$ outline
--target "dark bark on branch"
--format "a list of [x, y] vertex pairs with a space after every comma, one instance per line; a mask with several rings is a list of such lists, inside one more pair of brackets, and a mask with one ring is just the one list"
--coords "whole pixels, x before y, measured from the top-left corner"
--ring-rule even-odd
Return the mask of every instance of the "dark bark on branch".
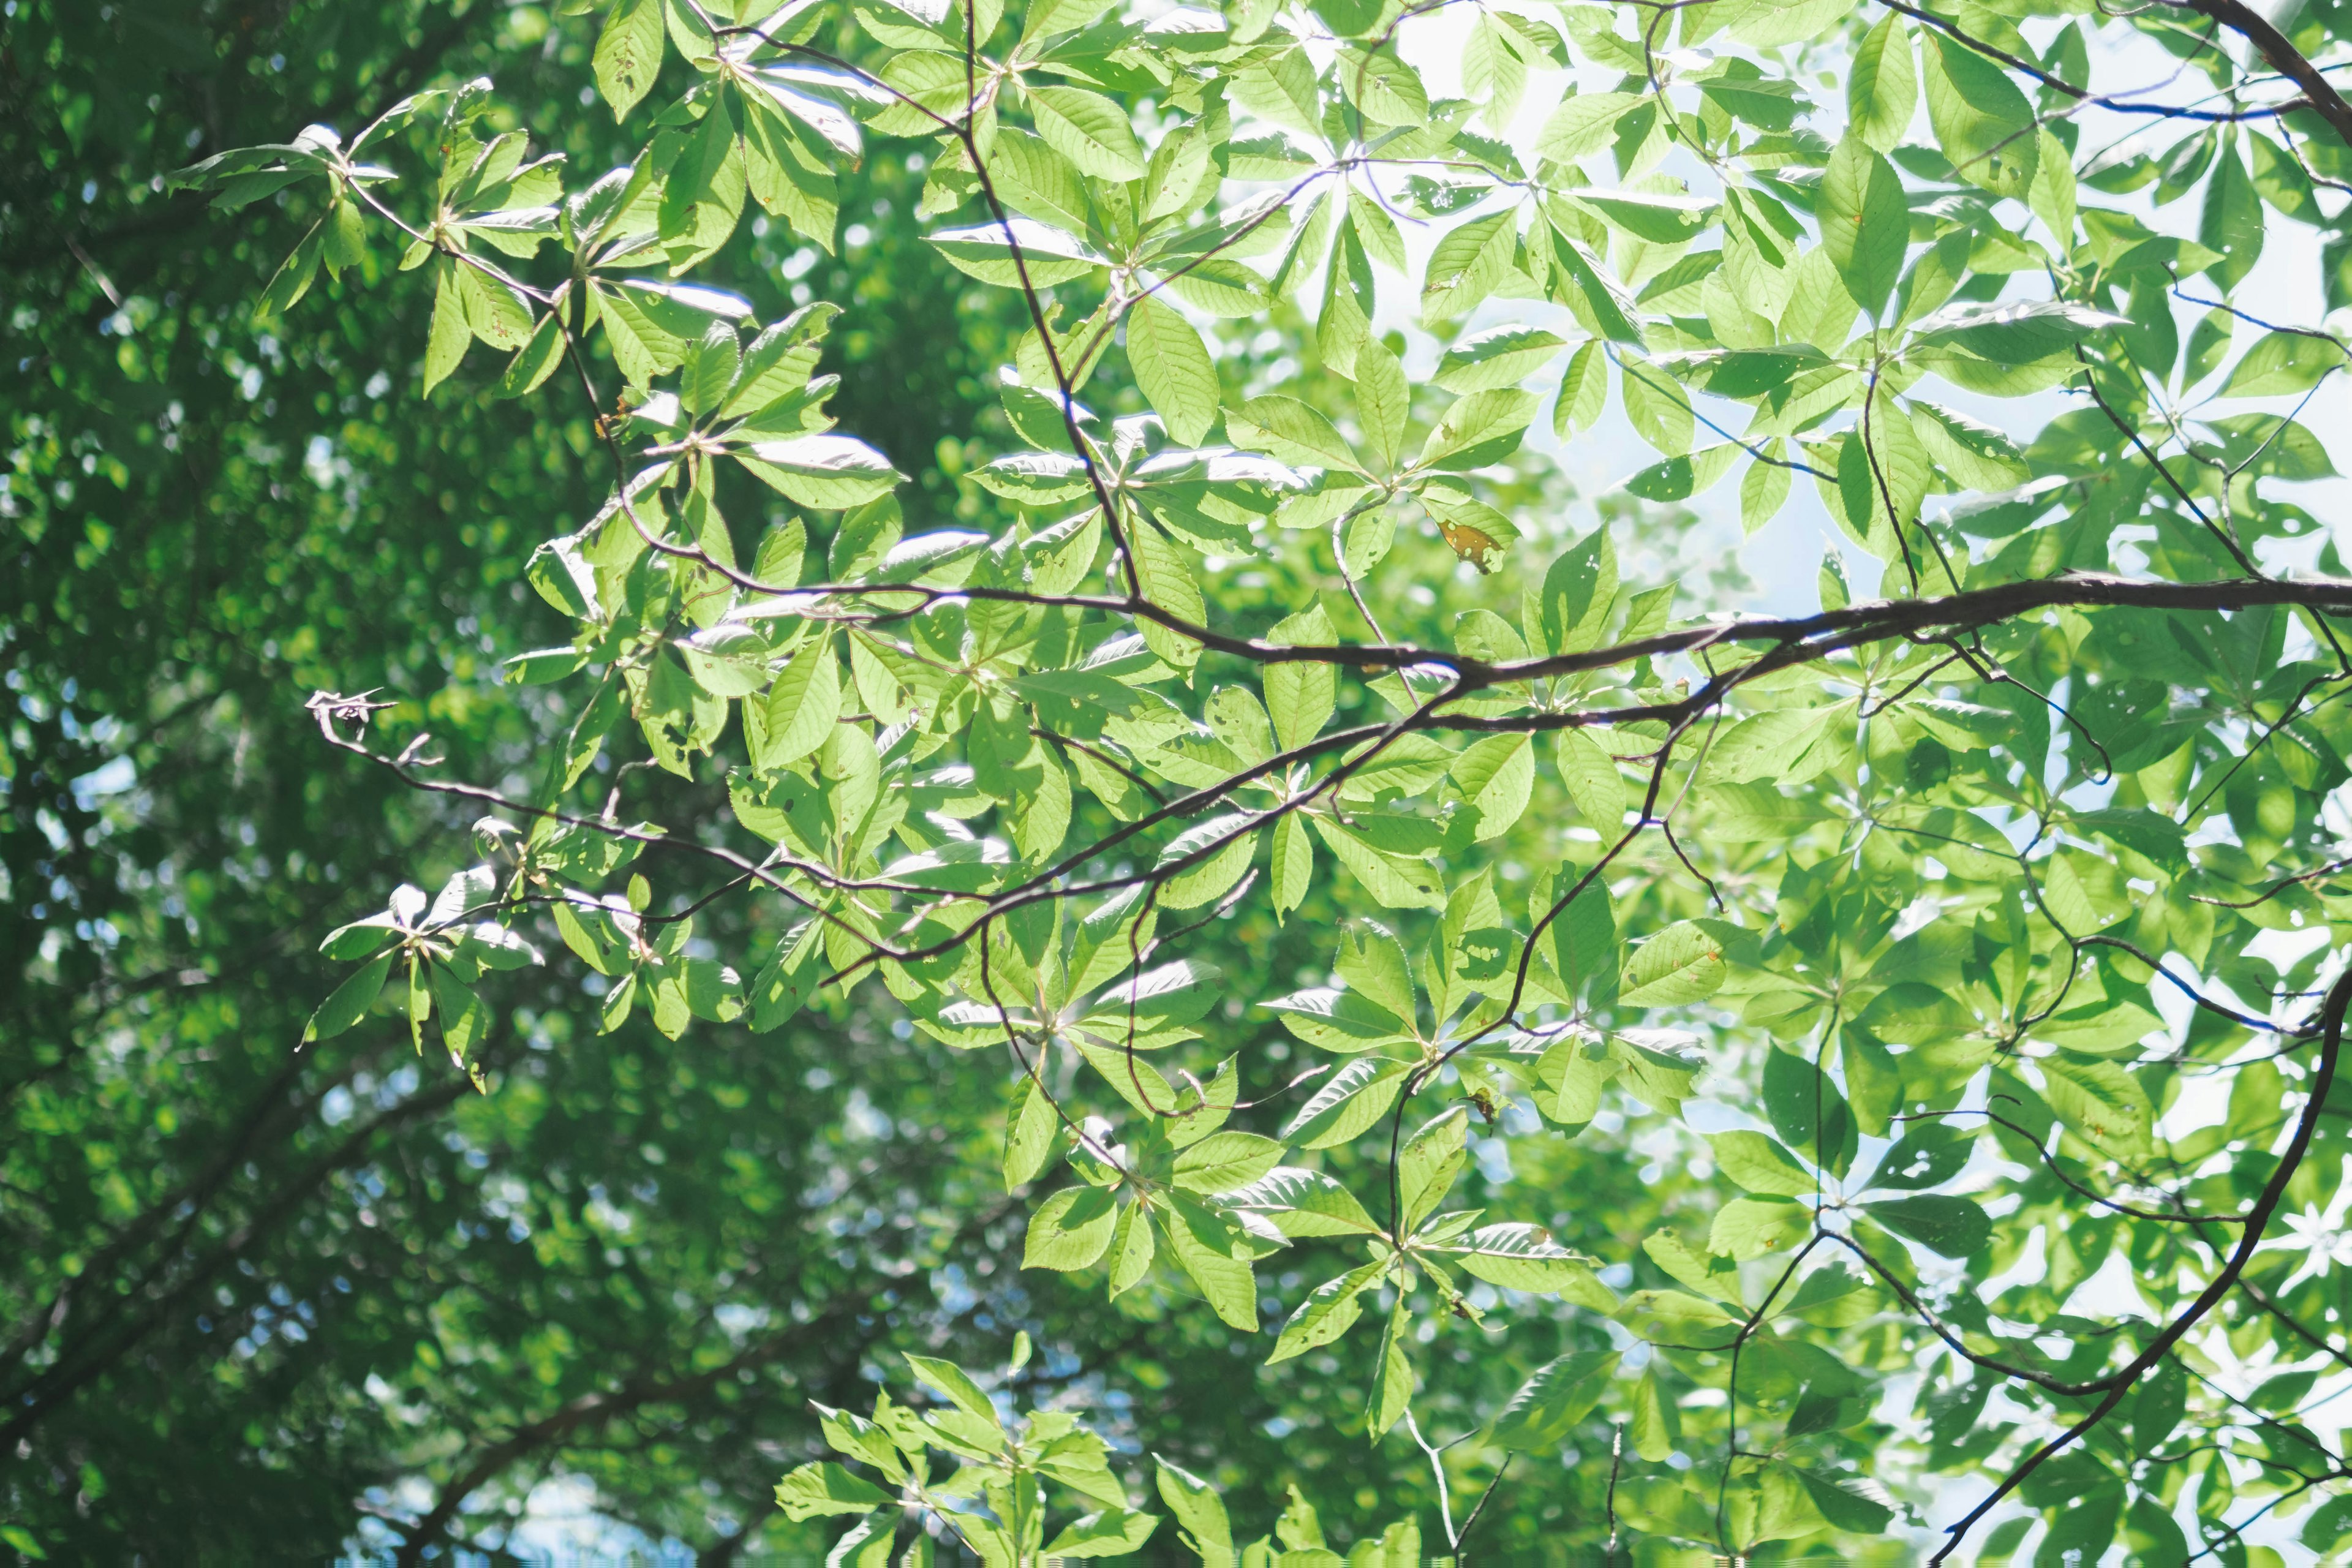
[[2299, 87], [2314, 110], [2347, 144], [2352, 146], [2352, 102], [2347, 102], [2315, 64], [2302, 54], [2269, 19], [2239, 0], [2166, 0], [2214, 20], [2246, 38], [2272, 67]]

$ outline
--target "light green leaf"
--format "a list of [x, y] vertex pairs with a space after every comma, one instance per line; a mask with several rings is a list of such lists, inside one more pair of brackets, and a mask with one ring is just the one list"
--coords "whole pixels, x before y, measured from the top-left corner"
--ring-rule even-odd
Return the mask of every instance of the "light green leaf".
[[473, 336], [467, 322], [463, 295], [455, 276], [456, 264], [446, 262], [436, 270], [435, 300], [424, 363], [422, 394], [427, 395], [462, 362]]
[[1376, 1285], [1391, 1267], [1383, 1260], [1364, 1265], [1319, 1286], [1292, 1312], [1265, 1363], [1271, 1366], [1336, 1341], [1361, 1317], [1360, 1295]]
[[1410, 1069], [1409, 1064], [1379, 1058], [1361, 1058], [1348, 1063], [1324, 1081], [1282, 1131], [1282, 1137], [1307, 1149], [1339, 1146], [1354, 1141], [1387, 1113]]
[[1517, 245], [1517, 212], [1508, 210], [1459, 225], [1440, 239], [1431, 254], [1425, 273], [1423, 306], [1424, 320], [1433, 324], [1463, 314], [1486, 299], [1508, 273]]
[[1277, 921], [1288, 911], [1302, 905], [1311, 884], [1313, 844], [1301, 817], [1293, 813], [1276, 822], [1272, 838], [1269, 870], [1271, 897]]
[[1461, 338], [1445, 351], [1434, 378], [1436, 385], [1460, 395], [1516, 385], [1551, 361], [1567, 343], [1550, 331], [1523, 326], [1502, 326]]
[[835, 1461], [802, 1465], [787, 1474], [775, 1489], [776, 1506], [791, 1520], [797, 1521], [817, 1517], [869, 1512], [891, 1501], [890, 1496], [873, 1485], [855, 1476]]
[[1819, 211], [1823, 247], [1855, 301], [1875, 319], [1884, 316], [1888, 297], [1901, 275], [1909, 239], [1909, 206], [1898, 175], [1880, 153], [1857, 132], [1842, 141], [1832, 154], [1822, 184]]
[[1535, 1293], [1558, 1294], [1576, 1303], [1604, 1310], [1613, 1310], [1615, 1300], [1591, 1273], [1593, 1259], [1563, 1247], [1541, 1227], [1533, 1225], [1508, 1223], [1482, 1226], [1471, 1234], [1458, 1256], [1463, 1268], [1471, 1275], [1505, 1288]]
[[[1322, 731], [1336, 709], [1338, 675], [1332, 665], [1317, 662], [1292, 661], [1266, 665], [1263, 678], [1266, 707], [1277, 745], [1286, 752], [1305, 745]], [[1326, 647], [1335, 645], [1338, 634], [1319, 603], [1278, 623], [1266, 633], [1267, 641], [1290, 646]]]
[[2042, 1097], [2070, 1130], [2097, 1148], [2120, 1158], [2132, 1159], [2151, 1153], [2154, 1110], [2145, 1089], [2121, 1064], [2062, 1053], [2040, 1058], [2034, 1064], [2043, 1078]]
[[1253, 398], [1227, 416], [1227, 430], [1235, 444], [1265, 453], [1284, 462], [1311, 465], [1350, 471], [1359, 469], [1352, 449], [1324, 415], [1297, 399], [1278, 394]]
[[1746, 1191], [1759, 1195], [1798, 1197], [1813, 1195], [1819, 1184], [1819, 1177], [1770, 1136], [1757, 1131], [1738, 1131], [1707, 1136], [1720, 1170]]
[[1230, 1193], [1251, 1184], [1275, 1168], [1285, 1151], [1273, 1140], [1243, 1131], [1227, 1131], [1216, 1132], [1181, 1151], [1175, 1161], [1172, 1178], [1176, 1185], [1188, 1191], [1213, 1194]]
[[1171, 1249], [1220, 1319], [1230, 1326], [1254, 1333], [1258, 1327], [1257, 1293], [1254, 1272], [1243, 1249], [1246, 1234], [1232, 1217], [1220, 1215], [1181, 1193], [1172, 1194], [1168, 1224]]
[[1465, 750], [1454, 761], [1451, 771], [1466, 804], [1479, 814], [1472, 836], [1479, 843], [1496, 838], [1517, 823], [1531, 799], [1535, 771], [1533, 738], [1523, 733], [1486, 736]]
[[1158, 1517], [1117, 1507], [1080, 1517], [1060, 1532], [1044, 1548], [1046, 1560], [1090, 1560], [1128, 1555], [1139, 1550], [1155, 1530]]
[[1624, 1005], [1646, 1007], [1686, 1005], [1706, 998], [1722, 987], [1727, 973], [1722, 949], [1716, 938], [1695, 921], [1682, 921], [1672, 924], [1636, 949], [1622, 978], [1620, 1000]]
[[1555, 404], [1554, 429], [1564, 439], [1573, 432], [1591, 426], [1605, 407], [1608, 384], [1608, 362], [1598, 342], [1587, 342], [1576, 351], [1566, 368]]
[[662, 62], [664, 41], [663, 0], [620, 0], [607, 19], [594, 49], [593, 66], [599, 89], [618, 121], [624, 118], [650, 90]]
[[1185, 1545], [1202, 1559], [1203, 1568], [1234, 1568], [1234, 1550], [1229, 1517], [1221, 1498], [1207, 1482], [1155, 1454], [1156, 1485], [1160, 1497], [1176, 1521]]
[[1618, 570], [1608, 527], [1604, 524], [1585, 536], [1551, 563], [1541, 582], [1522, 597], [1522, 625], [1531, 649], [1540, 656], [1586, 651], [1598, 646], [1618, 588]]
[[1492, 1436], [1498, 1445], [1517, 1452], [1546, 1453], [1563, 1443], [1605, 1393], [1621, 1358], [1617, 1352], [1582, 1351], [1558, 1357], [1538, 1370], [1514, 1394], [1496, 1419]]
[[[1292, 1237], [1381, 1234], [1381, 1229], [1353, 1194], [1327, 1173], [1283, 1165], [1273, 1169], [1247, 1185], [1225, 1195], [1226, 1206], [1265, 1215], [1285, 1235]], [[1350, 1069], [1369, 1064], [1350, 1064]]]
[[1319, 987], [1304, 990], [1259, 1005], [1280, 1015], [1286, 1026], [1305, 1042], [1326, 1049], [1350, 1054], [1410, 1037], [1412, 1026], [1376, 1001], [1355, 991]]
[[1370, 338], [1360, 347], [1355, 362], [1356, 396], [1360, 422], [1376, 468], [1384, 471], [1393, 467], [1400, 451], [1409, 411], [1410, 393], [1400, 361], [1377, 337]]
[[342, 982], [318, 1008], [304, 1029], [305, 1043], [331, 1037], [345, 1031], [365, 1015], [383, 990], [396, 953], [387, 952], [371, 961]]
[[1150, 296], [1137, 301], [1127, 315], [1125, 343], [1138, 385], [1180, 446], [1199, 446], [1217, 420], [1220, 387], [1215, 368], [1198, 332], [1177, 310]]
[[1464, 1162], [1467, 1126], [1467, 1112], [1458, 1104], [1428, 1121], [1405, 1142], [1398, 1155], [1397, 1175], [1403, 1226], [1409, 1230], [1416, 1228], [1446, 1195]]
[[2038, 165], [2039, 145], [2033, 111], [2024, 95], [1999, 65], [1939, 32], [1929, 31], [1921, 60], [1930, 121], [1941, 149], [1960, 177], [1998, 195], [2026, 199]]
[[1617, 121], [1643, 100], [1643, 95], [1627, 92], [1579, 92], [1571, 90], [1560, 102], [1538, 134], [1535, 149], [1538, 156], [1561, 164], [1574, 164], [1607, 145]]
[[1944, 1194], [1918, 1194], [1898, 1198], [1876, 1201], [1863, 1205], [1872, 1217], [1895, 1233], [1920, 1243], [1942, 1256], [1958, 1258], [1972, 1255], [1989, 1244], [1992, 1223], [1980, 1206], [1969, 1198]]
[[1109, 1246], [1118, 1213], [1113, 1194], [1102, 1189], [1085, 1185], [1061, 1189], [1047, 1197], [1034, 1214], [1028, 1227], [1022, 1267], [1067, 1271], [1088, 1267], [1098, 1261]]
[[1814, 1218], [1812, 1209], [1787, 1199], [1744, 1198], [1732, 1201], [1717, 1213], [1710, 1229], [1709, 1249], [1741, 1261], [1793, 1252], [1811, 1231]]
[[1916, 112], [1918, 92], [1912, 47], [1906, 27], [1899, 16], [1890, 12], [1873, 27], [1857, 48], [1848, 70], [1847, 91], [1849, 120], [1853, 134], [1881, 153], [1890, 153], [1900, 143]]
[[752, 763], [761, 773], [773, 772], [814, 752], [828, 738], [840, 713], [840, 674], [829, 635], [803, 644], [774, 680], [761, 707], [758, 736], [752, 737]]
[[1059, 1127], [1052, 1102], [1034, 1077], [1024, 1079], [1018, 1101], [1008, 1113], [1003, 1168], [1008, 1193], [1034, 1179], [1052, 1154]]
[[1083, 172], [1097, 178], [1123, 183], [1141, 178], [1146, 169], [1145, 159], [1125, 113], [1109, 98], [1073, 86], [1029, 86], [1025, 93], [1040, 136]]
[[2273, 331], [2263, 337], [2239, 361], [2224, 385], [2221, 395], [2231, 397], [2257, 397], [2296, 395], [2306, 391], [2331, 371], [2346, 367], [2347, 353], [2326, 338], [2297, 332]]
[[734, 451], [736, 457], [752, 474], [802, 505], [830, 510], [846, 510], [885, 498], [905, 479], [881, 453], [857, 438], [834, 434], [812, 434], [774, 441], [761, 441]]

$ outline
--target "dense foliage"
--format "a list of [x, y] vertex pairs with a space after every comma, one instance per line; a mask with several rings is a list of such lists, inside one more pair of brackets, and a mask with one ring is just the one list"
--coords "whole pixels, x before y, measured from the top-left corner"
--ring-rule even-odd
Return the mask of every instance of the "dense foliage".
[[[2088, 7], [1786, 5], [1145, 8], [619, 0], [584, 61], [621, 133], [554, 93], [529, 121], [482, 80], [198, 165], [217, 208], [303, 222], [260, 307], [274, 336], [372, 364], [370, 284], [421, 315], [422, 378], [513, 399], [458, 437], [503, 483], [435, 495], [450, 520], [572, 496], [524, 574], [547, 608], [487, 601], [469, 635], [554, 614], [572, 638], [507, 660], [520, 704], [420, 700], [402, 663], [304, 647], [319, 742], [420, 803], [476, 814], [477, 862], [325, 938], [350, 969], [304, 1033], [369, 1089], [395, 1121], [455, 1104], [443, 1163], [531, 1171], [425, 1202], [501, 1218], [555, 1278], [518, 1292], [509, 1267], [386, 1324], [410, 1384], [319, 1420], [411, 1423], [435, 1484], [371, 1500], [406, 1557], [488, 1527], [467, 1500], [572, 1429], [685, 1405], [711, 1479], [822, 1437], [845, 1459], [793, 1468], [774, 1495], [788, 1521], [856, 1515], [844, 1561], [950, 1540], [1002, 1563], [1188, 1548], [1213, 1562], [1354, 1562], [1591, 1548], [1841, 1551], [1914, 1536], [1943, 1556], [2251, 1561], [2255, 1525], [2326, 1554], [2352, 1530], [2342, 1450], [2315, 1429], [2343, 1382], [2338, 1047], [2352, 974], [2335, 960], [2352, 583], [2293, 486], [2334, 474], [2302, 412], [2347, 349], [2236, 294], [2278, 219], [2322, 228], [2322, 308], [2346, 304], [2352, 110], [2327, 80], [2347, 30], [2333, 8], [2273, 24], [2230, 0], [2108, 17]], [[63, 1473], [49, 1413], [203, 1290], [257, 1347], [281, 1337], [295, 1297], [234, 1232], [89, 1300], [74, 1254], [23, 1294], [14, 1425]], [[1732, 478], [1752, 530], [1804, 479], [1880, 581], [1864, 599], [1832, 551], [1812, 616], [1712, 616], [1670, 575], [1687, 501]], [[562, 1082], [606, 1136], [617, 1107], [731, 1156], [625, 1192], [730, 1251], [688, 1313], [617, 1246], [651, 1222], [600, 1183], [533, 1163]], [[1648, 456], [1583, 519], [1525, 432], [1592, 428], [1613, 401]], [[697, 1039], [781, 1034], [845, 1101], [698, 1088]], [[893, 1286], [1012, 1214], [1029, 1272], [982, 1312]], [[715, 1440], [697, 1398], [784, 1359], [819, 1412]], [[612, 1480], [663, 1531], [706, 1507], [669, 1430], [637, 1428], [659, 1464]], [[450, 1452], [476, 1390], [560, 1327], [541, 1416], [503, 1408]], [[68, 1053], [26, 1080], [51, 1161], [121, 1110], [57, 1090]], [[963, 428], [919, 435], [899, 378], [962, 355]], [[110, 1197], [125, 1257], [185, 1224], [189, 1189]], [[1049, 1348], [980, 1378], [931, 1353], [1019, 1323]], [[632, 1309], [663, 1323], [677, 1373], [622, 1374], [576, 1342], [646, 1347]], [[39, 959], [60, 1005], [122, 1006], [58, 942]], [[17, 434], [26, 517], [73, 496], [34, 488], [42, 427]], [[447, 1069], [382, 1075], [394, 1038], [446, 1050]], [[1146, 1496], [1108, 1464], [1131, 1437], [1160, 1454]], [[1424, 79], [1434, 38], [1460, 47], [1462, 99]], [[2180, 62], [2153, 90], [2104, 82], [2161, 53]], [[378, 1160], [322, 1137], [314, 1182]], [[1567, 71], [1558, 107], [1518, 115], [1530, 87]]]

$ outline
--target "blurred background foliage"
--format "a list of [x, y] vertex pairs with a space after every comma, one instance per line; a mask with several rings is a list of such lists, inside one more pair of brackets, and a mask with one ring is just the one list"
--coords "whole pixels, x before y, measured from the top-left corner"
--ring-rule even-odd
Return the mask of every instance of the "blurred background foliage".
[[[251, 312], [286, 240], [275, 202], [225, 218], [163, 187], [170, 170], [320, 121], [352, 129], [406, 92], [486, 74], [532, 138], [593, 170], [621, 147], [604, 111], [583, 111], [587, 25], [489, 0], [8, 0], [0, 9], [0, 1547], [59, 1562], [320, 1561], [357, 1544], [409, 1561], [507, 1543], [535, 1488], [568, 1479], [610, 1542], [673, 1541], [709, 1561], [814, 1545], [770, 1511], [775, 1477], [822, 1449], [805, 1400], [859, 1405], [899, 1349], [994, 1364], [1021, 1326], [1043, 1347], [1024, 1378], [1092, 1405], [1113, 1436], [1213, 1474], [1243, 1529], [1264, 1531], [1297, 1479], [1342, 1542], [1424, 1503], [1425, 1469], [1327, 1423], [1328, 1355], [1266, 1371], [1204, 1310], [1165, 1315], [1139, 1290], [1112, 1308], [1060, 1277], [1015, 1277], [1024, 1210], [1001, 1195], [1003, 1066], [914, 1043], [873, 1001], [764, 1037], [706, 1027], [672, 1045], [644, 1018], [600, 1037], [561, 970], [514, 973], [484, 1098], [382, 1020], [303, 1053], [296, 1042], [330, 976], [313, 944], [399, 879], [454, 870], [467, 816], [323, 746], [303, 703], [313, 689], [376, 687], [462, 778], [521, 777], [544, 717], [497, 686], [499, 658], [563, 634], [520, 574], [531, 543], [579, 522], [604, 490], [588, 409], [559, 397], [496, 403], [479, 359], [425, 405], [415, 394], [430, 290], [381, 256], [310, 304], [296, 334]], [[809, 289], [848, 309], [830, 342], [843, 425], [927, 475], [910, 511], [967, 515], [985, 504], [955, 443], [1002, 423], [990, 381], [1020, 328], [1018, 298], [952, 274], [915, 239], [919, 170], [877, 156], [846, 184], [838, 258], [751, 225], [706, 273], [750, 292], [764, 317]], [[1490, 1146], [1477, 1181], [1559, 1196], [1551, 1222], [1566, 1245], [1617, 1254], [1656, 1225], [1661, 1171], [1584, 1142]], [[1599, 1520], [1603, 1461], [1506, 1490], [1480, 1529], [1517, 1561], [1538, 1561]], [[1314, 900], [1284, 930], [1249, 914], [1204, 934], [1239, 998], [1315, 982], [1312, 933], [1338, 918]], [[1491, 1409], [1570, 1330], [1528, 1328], [1510, 1346], [1427, 1366], [1429, 1409]], [[1267, 1057], [1287, 1050], [1269, 1017], [1230, 1004], [1228, 1028]]]

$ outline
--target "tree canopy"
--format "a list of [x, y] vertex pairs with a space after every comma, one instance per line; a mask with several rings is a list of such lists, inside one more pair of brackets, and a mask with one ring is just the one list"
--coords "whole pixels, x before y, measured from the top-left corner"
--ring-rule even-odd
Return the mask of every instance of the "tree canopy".
[[[11, 319], [40, 391], [14, 416], [7, 508], [28, 585], [12, 615], [7, 900], [26, 981], [10, 1044], [5, 1216], [33, 1266], [7, 1284], [11, 1545], [191, 1540], [249, 1544], [275, 1515], [411, 1560], [507, 1543], [536, 1480], [584, 1479], [608, 1517], [728, 1556], [760, 1540], [860, 1563], [1152, 1556], [1249, 1565], [1920, 1549], [1931, 1560], [2241, 1562], [2352, 1537], [2331, 1400], [2347, 1387], [2342, 903], [2352, 590], [2319, 495], [2352, 289], [2352, 110], [2331, 81], [2352, 36], [2340, 6], [1706, 3], [1113, 6], [1105, 0], [572, 0], [554, 7], [324, 7], [230, 39], [197, 102], [290, 71], [268, 124], [192, 125], [200, 163], [165, 178], [174, 122], [102, 58], [163, 15], [25, 16], [57, 136], [9, 222], [51, 292]], [[1707, 519], [1781, 539], [1796, 505], [1837, 528], [1811, 609], [1737, 613]], [[2266, 241], [2320, 258], [2308, 301], [2250, 292]], [[159, 232], [275, 268], [151, 251], [152, 285], [101, 248]], [[126, 216], [85, 235], [97, 135]], [[1580, 496], [1561, 462], [1584, 444], [1617, 482]], [[243, 1440], [192, 1454], [188, 1426], [228, 1415]]]

